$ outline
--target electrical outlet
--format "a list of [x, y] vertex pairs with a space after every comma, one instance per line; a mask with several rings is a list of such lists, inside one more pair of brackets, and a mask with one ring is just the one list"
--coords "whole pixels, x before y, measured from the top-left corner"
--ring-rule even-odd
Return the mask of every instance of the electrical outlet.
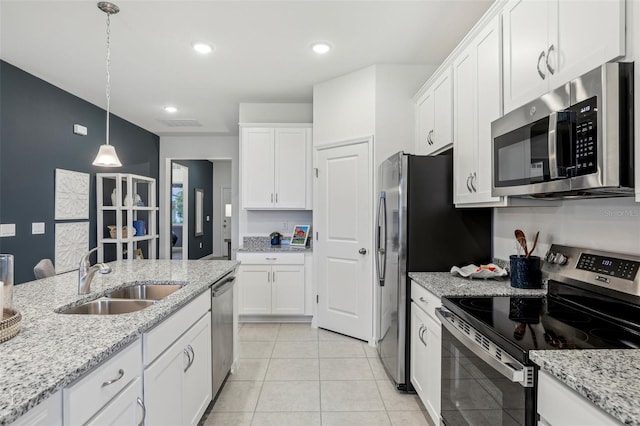
[[36, 222], [32, 223], [32, 234], [45, 234], [45, 223], [43, 222]]
[[0, 237], [11, 237], [16, 235], [16, 225], [14, 224], [1, 224], [0, 227]]

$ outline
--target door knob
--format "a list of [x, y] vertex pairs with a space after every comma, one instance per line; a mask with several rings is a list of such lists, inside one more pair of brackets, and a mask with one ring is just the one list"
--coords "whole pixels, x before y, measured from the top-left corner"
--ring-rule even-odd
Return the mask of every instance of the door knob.
[[367, 253], [367, 250], [365, 248], [361, 248], [359, 251], [359, 254], [363, 255]]

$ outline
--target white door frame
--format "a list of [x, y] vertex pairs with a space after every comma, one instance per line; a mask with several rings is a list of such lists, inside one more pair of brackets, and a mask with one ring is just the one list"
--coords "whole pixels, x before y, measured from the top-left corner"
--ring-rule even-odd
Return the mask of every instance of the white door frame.
[[[313, 153], [314, 172], [318, 166], [318, 152], [329, 149], [343, 147], [362, 143], [366, 143], [368, 147], [369, 163], [368, 192], [371, 194], [368, 209], [368, 220], [370, 224], [371, 240], [372, 244], [367, 250], [372, 256], [375, 255], [374, 250], [375, 241], [374, 222], [375, 196], [374, 192], [375, 180], [374, 135], [360, 137], [331, 143], [318, 146], [314, 146]], [[375, 333], [377, 332], [375, 323], [376, 319], [376, 305], [378, 302], [378, 297], [375, 284], [375, 262], [371, 261], [371, 292], [372, 310], [370, 331], [371, 333], [368, 342], [369, 346], [375, 346], [376, 342]], [[317, 273], [318, 269], [316, 265], [320, 265], [317, 255], [317, 251], [313, 251], [313, 270], [312, 293], [318, 295], [318, 282]], [[314, 302], [312, 311], [313, 317], [311, 326], [317, 328], [318, 326], [318, 304]], [[314, 178], [313, 185], [313, 205], [318, 207], [318, 192], [316, 189], [317, 182]], [[319, 230], [318, 226], [317, 215], [313, 215], [313, 230]]]

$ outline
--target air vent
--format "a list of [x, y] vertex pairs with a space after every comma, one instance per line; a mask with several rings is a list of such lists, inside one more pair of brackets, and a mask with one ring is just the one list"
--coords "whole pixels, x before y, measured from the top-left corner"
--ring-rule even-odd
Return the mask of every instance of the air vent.
[[169, 127], [202, 127], [202, 124], [195, 119], [167, 119], [163, 120], [157, 120]]

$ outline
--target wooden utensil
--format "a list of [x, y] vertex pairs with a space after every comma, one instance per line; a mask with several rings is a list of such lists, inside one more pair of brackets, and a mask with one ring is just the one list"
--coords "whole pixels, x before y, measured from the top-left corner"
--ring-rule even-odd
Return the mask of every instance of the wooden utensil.
[[519, 229], [516, 229], [514, 233], [517, 241], [523, 249], [525, 254], [525, 257], [529, 257], [529, 252], [527, 247], [527, 243], [525, 235], [523, 231]]
[[532, 248], [529, 252], [529, 253], [525, 255], [526, 258], [530, 257], [531, 253], [532, 254], [536, 247], [539, 235], [539, 231], [538, 231], [535, 236]]

